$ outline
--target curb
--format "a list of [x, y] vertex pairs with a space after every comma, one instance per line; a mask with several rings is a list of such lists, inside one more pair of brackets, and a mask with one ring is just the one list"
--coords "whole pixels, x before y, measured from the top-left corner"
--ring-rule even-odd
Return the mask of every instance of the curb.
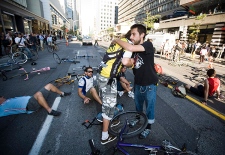
[[[188, 95], [187, 94], [185, 98], [194, 103], [205, 110], [216, 116], [222, 120], [225, 121], [225, 115], [219, 112], [208, 106], [203, 104], [193, 97]], [[170, 85], [166, 86], [171, 89], [174, 87]]]

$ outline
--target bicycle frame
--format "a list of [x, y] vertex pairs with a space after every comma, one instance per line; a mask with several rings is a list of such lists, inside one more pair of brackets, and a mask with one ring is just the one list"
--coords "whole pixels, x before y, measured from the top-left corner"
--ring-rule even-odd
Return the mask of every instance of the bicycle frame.
[[[150, 151], [150, 153], [155, 153], [159, 151], [163, 151], [165, 153], [175, 153], [175, 154], [179, 152], [186, 151], [186, 148], [185, 143], [182, 149], [177, 148], [170, 144], [172, 143], [168, 142], [170, 141], [164, 140], [162, 145], [145, 145], [141, 144], [125, 143], [123, 141], [122, 134], [124, 133], [128, 123], [128, 119], [126, 124], [125, 122], [124, 128], [121, 131], [119, 135], [118, 142], [117, 140], [116, 148], [120, 150], [123, 154], [128, 155], [130, 154], [124, 149], [121, 147], [127, 147], [144, 148], [146, 150]], [[176, 150], [174, 151], [171, 150]]]
[[26, 78], [24, 79], [25, 81], [29, 79], [29, 74], [34, 73], [38, 73], [50, 70], [50, 69], [54, 69], [49, 67], [45, 67], [38, 70], [35, 70], [28, 72], [23, 68], [18, 69], [25, 72], [24, 73], [18, 74], [13, 76], [7, 79], [11, 79], [15, 77], [20, 76], [26, 75]]

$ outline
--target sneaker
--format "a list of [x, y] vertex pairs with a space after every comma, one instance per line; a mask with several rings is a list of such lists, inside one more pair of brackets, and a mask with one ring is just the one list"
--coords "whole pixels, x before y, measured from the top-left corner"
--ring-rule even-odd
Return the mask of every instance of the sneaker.
[[140, 139], [144, 139], [149, 135], [151, 130], [149, 129], [145, 129], [139, 136]]
[[62, 113], [54, 110], [53, 110], [49, 113], [47, 114], [49, 115], [58, 116]]
[[120, 122], [117, 118], [117, 120], [115, 120], [111, 123], [111, 127], [112, 127], [116, 126], [120, 124]]
[[123, 91], [118, 91], [118, 95], [121, 97], [124, 93]]
[[128, 97], [132, 97], [130, 98], [134, 99], [134, 94], [131, 90], [129, 93], [128, 91]]
[[64, 94], [61, 94], [60, 97], [68, 96], [71, 95], [71, 92], [64, 92]]
[[108, 138], [106, 140], [102, 140], [101, 138], [101, 144], [104, 145], [110, 142], [115, 140], [117, 137], [109, 134]]

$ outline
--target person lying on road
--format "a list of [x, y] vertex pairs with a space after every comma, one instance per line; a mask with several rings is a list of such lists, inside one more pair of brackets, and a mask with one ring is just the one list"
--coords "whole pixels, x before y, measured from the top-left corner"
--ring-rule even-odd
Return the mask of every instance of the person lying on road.
[[78, 93], [79, 97], [80, 97], [84, 100], [84, 104], [90, 103], [88, 102], [92, 99], [93, 99], [97, 101], [98, 103], [102, 104], [102, 102], [95, 87], [93, 85], [94, 81], [93, 76], [93, 71], [92, 67], [86, 67], [84, 71], [85, 71], [85, 76], [79, 80], [78, 85]]
[[48, 114], [48, 115], [59, 116], [61, 113], [50, 108], [46, 100], [50, 93], [51, 92], [57, 93], [58, 94], [62, 97], [66, 96], [71, 95], [71, 92], [63, 92], [61, 91], [53, 85], [51, 84], [47, 84], [46, 86], [32, 96], [24, 96], [7, 99], [5, 99], [2, 95], [0, 98], [0, 117], [11, 115], [18, 114], [26, 113], [29, 114], [35, 111], [36, 111], [41, 107], [45, 108], [47, 110]]

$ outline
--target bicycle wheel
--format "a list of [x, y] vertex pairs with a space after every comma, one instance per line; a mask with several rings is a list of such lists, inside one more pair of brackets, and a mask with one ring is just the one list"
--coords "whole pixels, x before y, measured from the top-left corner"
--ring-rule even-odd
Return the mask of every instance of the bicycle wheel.
[[52, 53], [53, 51], [53, 47], [50, 45], [48, 45], [47, 48], [48, 52]]
[[[117, 115], [110, 121], [109, 130], [110, 133], [116, 136], [120, 134], [120, 133], [124, 128], [122, 135], [123, 138], [127, 138], [132, 137], [139, 134], [146, 128], [148, 121], [147, 117], [144, 113], [135, 111], [129, 111], [121, 113], [120, 113]], [[112, 122], [116, 121], [118, 120], [121, 122], [116, 126], [112, 126]], [[126, 127], [124, 130], [125, 125]]]
[[14, 54], [13, 52], [12, 59], [15, 64], [23, 64], [27, 62], [28, 58], [26, 54], [22, 52], [15, 52]]
[[38, 52], [36, 51], [31, 50], [32, 55], [31, 59], [35, 61], [36, 60], [38, 59]]
[[55, 53], [53, 53], [53, 57], [55, 61], [59, 64], [61, 63], [61, 60], [59, 56]]

